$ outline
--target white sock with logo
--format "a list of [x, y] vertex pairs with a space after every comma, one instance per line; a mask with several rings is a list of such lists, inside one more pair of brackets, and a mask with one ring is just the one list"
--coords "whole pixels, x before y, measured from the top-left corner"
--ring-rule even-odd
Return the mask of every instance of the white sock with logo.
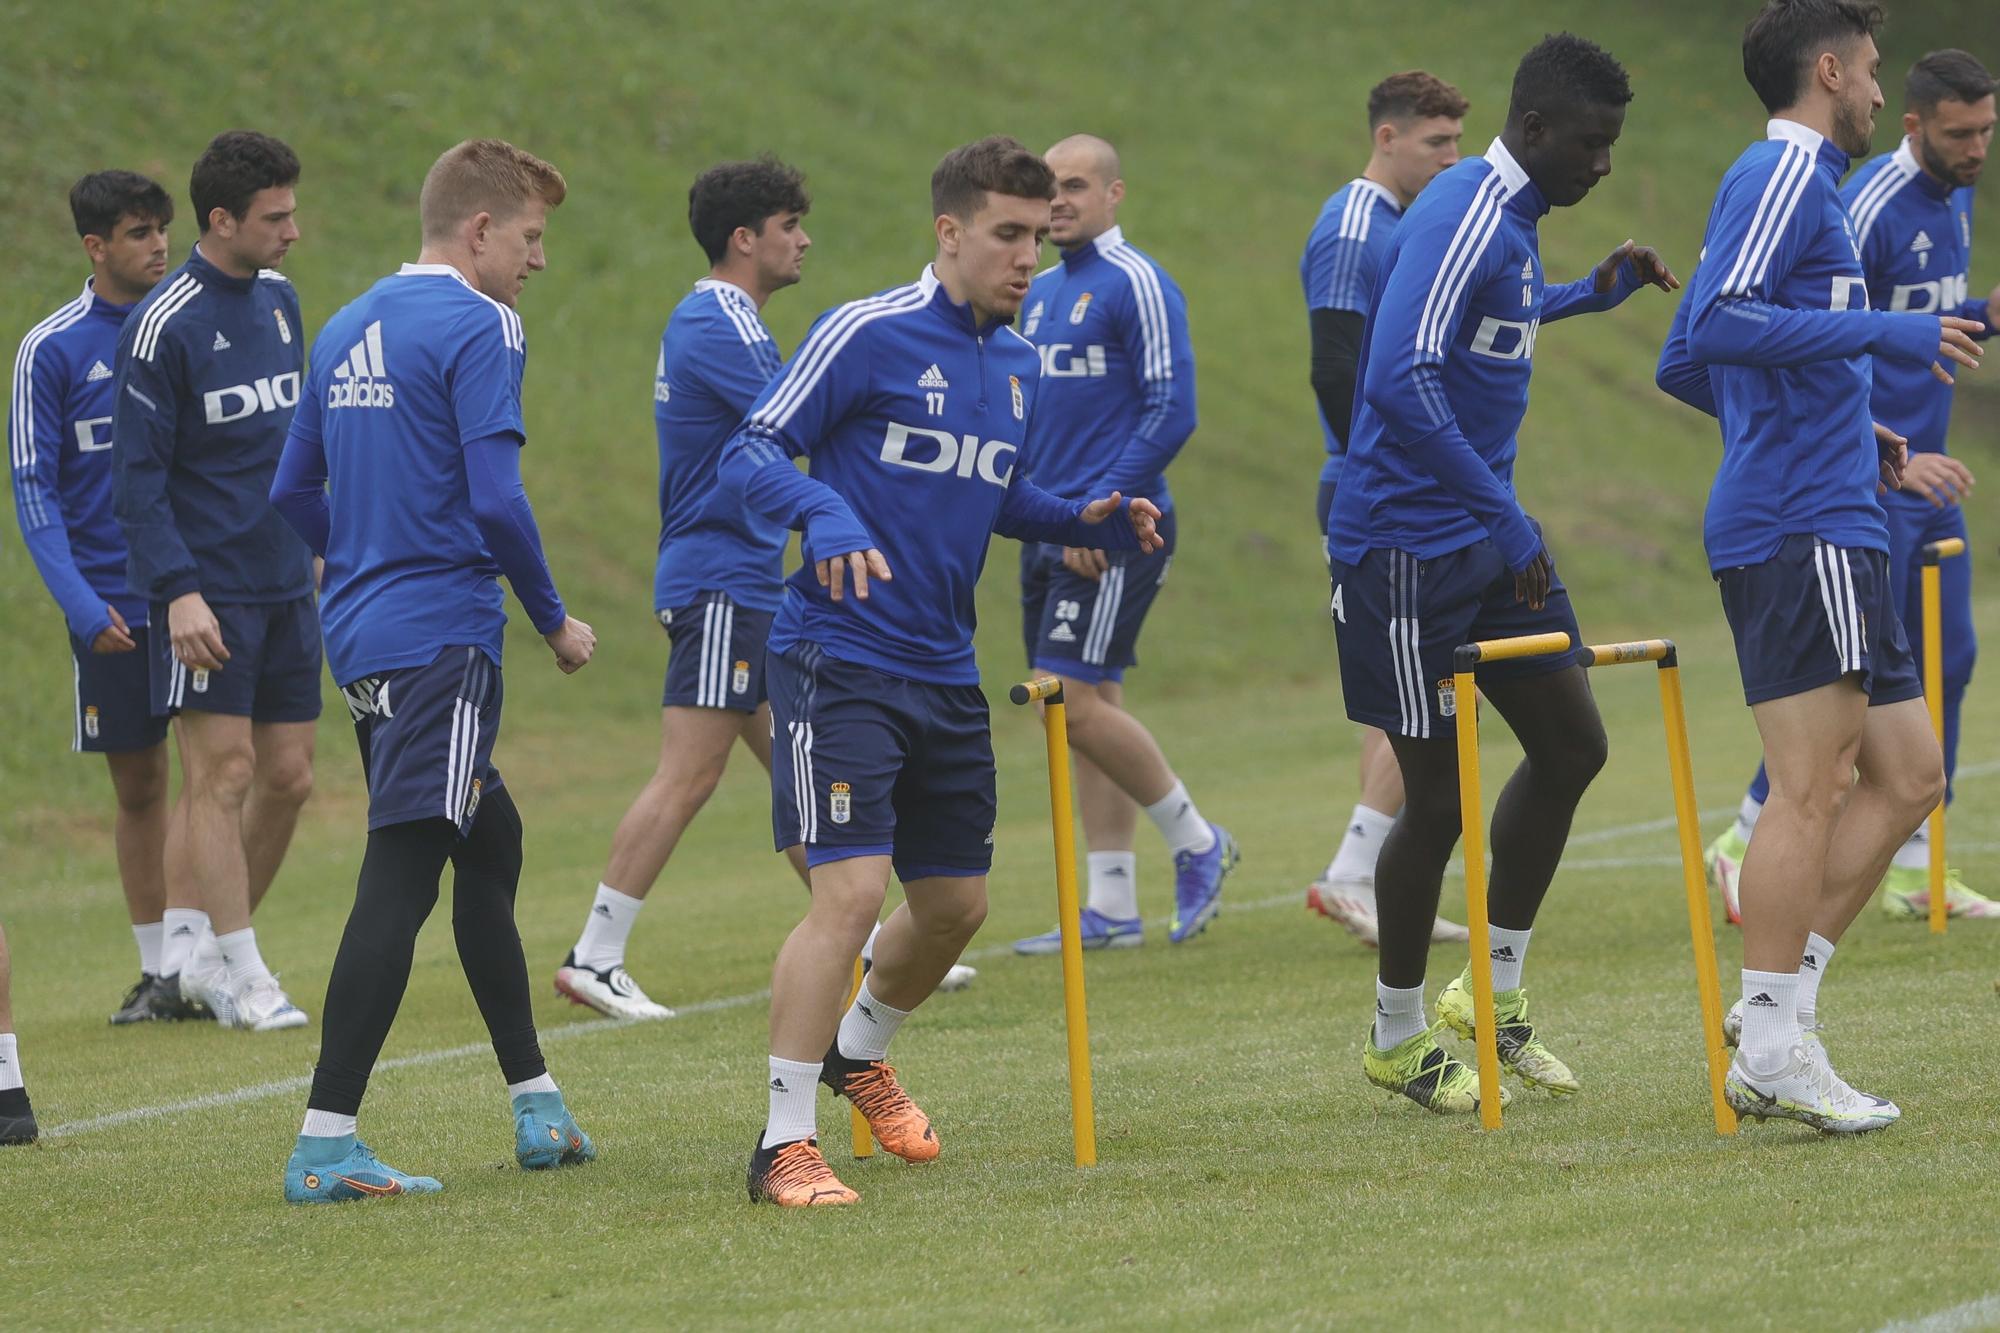
[[1424, 988], [1422, 984], [1404, 989], [1387, 987], [1378, 977], [1376, 981], [1377, 1002], [1372, 1041], [1378, 1051], [1388, 1051], [1424, 1031], [1428, 1025], [1424, 1022]]
[[1380, 854], [1382, 843], [1395, 821], [1394, 814], [1385, 814], [1358, 803], [1350, 816], [1346, 831], [1323, 877], [1328, 881], [1354, 886], [1364, 883], [1372, 887], [1376, 861]]
[[1799, 973], [1775, 973], [1745, 969], [1741, 972], [1744, 1006], [1739, 1058], [1747, 1072], [1759, 1076], [1771, 1076], [1783, 1071], [1792, 1059], [1793, 1050], [1802, 1040], [1797, 1007]]
[[164, 937], [164, 922], [156, 921], [151, 923], [133, 924], [132, 929], [140, 957], [142, 973], [155, 976], [159, 975]]
[[629, 935], [645, 900], [624, 894], [600, 882], [584, 928], [573, 951], [577, 965], [599, 971], [623, 966]]
[[889, 1043], [910, 1012], [889, 1007], [874, 996], [869, 985], [870, 978], [865, 976], [853, 1002], [843, 1018], [838, 1031], [837, 1048], [842, 1056], [850, 1060], [877, 1061], [885, 1059]]
[[1835, 952], [1835, 944], [1816, 933], [1809, 933], [1802, 957], [1796, 1001], [1798, 1020], [1802, 1030], [1810, 1029], [1817, 1024], [1816, 1006], [1817, 994], [1827, 968]]
[[322, 1110], [308, 1109], [305, 1115], [300, 1135], [307, 1137], [339, 1137], [357, 1134], [357, 1117]]
[[18, 1047], [16, 1033], [0, 1033], [0, 1091], [19, 1089], [24, 1086], [18, 1054]]
[[1892, 863], [1895, 867], [1903, 869], [1928, 870], [1930, 854], [1930, 843], [1927, 823], [1920, 826], [1894, 854]]
[[165, 909], [162, 925], [163, 935], [158, 976], [177, 977], [194, 954], [195, 949], [209, 928], [209, 918], [203, 910], [169, 907]]
[[1497, 993], [1518, 989], [1521, 983], [1522, 969], [1532, 930], [1511, 930], [1489, 925], [1489, 939], [1493, 990]]
[[1762, 810], [1762, 803], [1746, 793], [1740, 805], [1734, 831], [1741, 840], [1747, 842], [1751, 837]]
[[769, 1112], [761, 1146], [769, 1148], [816, 1137], [816, 1091], [822, 1066], [820, 1062], [795, 1062], [771, 1056], [768, 1061]]
[[223, 962], [227, 968], [227, 975], [231, 988], [238, 988], [251, 981], [269, 977], [270, 973], [261, 957], [251, 926], [225, 935], [214, 937]]
[[1177, 779], [1169, 793], [1159, 801], [1145, 807], [1146, 813], [1159, 830], [1173, 853], [1188, 851], [1199, 853], [1211, 850], [1215, 841], [1212, 829], [1199, 813], [1182, 783]]
[[1139, 917], [1136, 887], [1136, 853], [1131, 851], [1092, 851], [1087, 854], [1088, 876], [1087, 907], [1103, 916], [1122, 921]]

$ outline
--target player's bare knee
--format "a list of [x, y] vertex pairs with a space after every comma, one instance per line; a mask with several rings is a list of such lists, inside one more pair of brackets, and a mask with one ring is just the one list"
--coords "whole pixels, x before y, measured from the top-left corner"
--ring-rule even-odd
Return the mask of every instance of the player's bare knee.
[[295, 807], [303, 805], [310, 797], [314, 788], [314, 777], [310, 760], [303, 758], [286, 758], [257, 771], [256, 781], [260, 794], [271, 801]]
[[233, 747], [205, 757], [189, 778], [189, 799], [218, 803], [230, 808], [240, 808], [246, 799], [255, 777], [255, 752], [247, 743], [240, 748]]

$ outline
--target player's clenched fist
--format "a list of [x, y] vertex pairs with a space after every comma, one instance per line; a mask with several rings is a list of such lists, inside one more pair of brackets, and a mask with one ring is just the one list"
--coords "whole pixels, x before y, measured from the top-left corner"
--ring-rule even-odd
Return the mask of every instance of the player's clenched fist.
[[559, 668], [566, 674], [573, 674], [589, 662], [594, 653], [596, 638], [593, 630], [588, 624], [573, 617], [566, 617], [560, 627], [544, 636], [555, 655]]

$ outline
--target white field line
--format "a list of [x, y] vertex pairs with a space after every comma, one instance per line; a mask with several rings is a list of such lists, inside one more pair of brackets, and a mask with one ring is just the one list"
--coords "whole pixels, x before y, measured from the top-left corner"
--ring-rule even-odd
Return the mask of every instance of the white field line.
[[1896, 1321], [1883, 1326], [1879, 1333], [1963, 1333], [2000, 1327], [2000, 1294], [1992, 1294], [1916, 1319]]
[[[155, 1105], [136, 1107], [60, 1124], [42, 1131], [47, 1138], [70, 1137], [129, 1124], [301, 1093], [310, 1089], [311, 1077], [302, 1075]], [[376, 1066], [376, 1072], [427, 1066], [491, 1053], [487, 1043], [473, 1043], [385, 1059]], [[1592, 845], [1675, 827], [1670, 817], [1613, 826], [1572, 835], [1568, 846]], [[1563, 871], [1678, 866], [1678, 856], [1657, 856], [1564, 859]], [[638, 1021], [601, 1018], [542, 1029], [539, 1035], [543, 1044], [639, 1025]], [[764, 1002], [771, 992], [765, 989], [677, 1006], [676, 1019], [726, 1011]], [[1301, 903], [1299, 892], [1288, 892], [1253, 901], [1229, 903], [1232, 911], [1267, 910]], [[2000, 760], [1959, 767], [1957, 780], [2000, 774]], [[973, 963], [1009, 954], [1011, 945], [997, 944], [968, 951], [964, 958]], [[1732, 809], [1702, 812], [1703, 820], [1734, 813]], [[1958, 844], [1963, 850], [1987, 850], [1992, 844]], [[1453, 861], [1450, 872], [1462, 875], [1462, 862]], [[1150, 923], [1155, 929], [1165, 926], [1165, 918]]]

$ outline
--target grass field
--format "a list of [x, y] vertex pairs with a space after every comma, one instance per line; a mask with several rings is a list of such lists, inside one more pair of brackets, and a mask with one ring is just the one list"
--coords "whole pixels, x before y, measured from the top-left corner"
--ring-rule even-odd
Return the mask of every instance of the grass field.
[[[1578, 1099], [1519, 1098], [1497, 1138], [1376, 1093], [1358, 1074], [1373, 958], [1300, 905], [1354, 795], [1309, 508], [1317, 454], [1294, 264], [1317, 203], [1360, 165], [1360, 99], [1380, 73], [1424, 63], [1468, 90], [1472, 152], [1494, 134], [1515, 55], [1547, 30], [1575, 26], [1628, 61], [1638, 93], [1610, 182], [1543, 228], [1550, 272], [1577, 272], [1634, 233], [1689, 270], [1715, 179], [1761, 122], [1739, 77], [1734, 36], [1747, 5], [1476, 4], [1397, 24], [1358, 0], [1305, 4], [747, 7], [436, 5], [399, 12], [145, 3], [98, 31], [36, 3], [0, 0], [0, 180], [0, 351], [81, 281], [61, 193], [85, 169], [128, 164], [174, 185], [213, 131], [244, 122], [284, 135], [302, 151], [304, 239], [289, 266], [313, 327], [412, 246], [416, 183], [436, 151], [468, 133], [505, 133], [562, 165], [573, 193], [550, 230], [551, 268], [527, 292], [529, 479], [565, 595], [603, 639], [583, 678], [558, 679], [530, 638], [515, 642], [501, 760], [530, 825], [520, 913], [552, 1068], [603, 1155], [591, 1168], [527, 1179], [511, 1165], [504, 1097], [443, 925], [432, 922], [362, 1128], [388, 1161], [445, 1179], [442, 1197], [347, 1209], [286, 1210], [278, 1191], [319, 1029], [254, 1037], [189, 1027], [112, 1031], [102, 1023], [132, 971], [99, 765], [67, 758], [69, 687], [60, 628], [18, 540], [0, 547], [0, 913], [14, 950], [22, 1058], [49, 1141], [0, 1155], [0, 1326], [755, 1326], [801, 1317], [838, 1326], [1486, 1324], [1874, 1328], [1998, 1292], [1992, 1070], [2000, 1059], [2000, 936], [1959, 926], [1943, 941], [1868, 913], [1842, 949], [1823, 1003], [1843, 1070], [1906, 1108], [1896, 1130], [1848, 1144], [1773, 1125], [1721, 1142], [1710, 1131], [1653, 681], [1628, 669], [1599, 682], [1614, 747], [1538, 930], [1528, 978], [1549, 1039], [1586, 1081]], [[762, 1113], [763, 987], [801, 896], [767, 843], [767, 790], [744, 756], [681, 849], [634, 936], [632, 969], [681, 1019], [619, 1028], [558, 1004], [544, 987], [579, 925], [614, 823], [652, 763], [661, 637], [649, 620], [653, 451], [645, 387], [663, 314], [702, 267], [683, 225], [685, 182], [709, 161], [771, 147], [807, 168], [816, 193], [807, 281], [766, 312], [788, 347], [823, 306], [909, 277], [925, 260], [924, 178], [946, 147], [999, 128], [1038, 144], [1086, 127], [1125, 149], [1128, 233], [1176, 273], [1192, 305], [1204, 427], [1175, 473], [1184, 545], [1130, 692], [1204, 805], [1245, 847], [1222, 920], [1197, 942], [1090, 962], [1102, 1167], [1069, 1167], [1057, 972], [1004, 946], [1051, 923], [1051, 875], [1039, 731], [1000, 705], [1000, 851], [973, 990], [929, 1004], [898, 1040], [896, 1059], [946, 1144], [933, 1168], [880, 1159], [844, 1172], [865, 1206], [824, 1217], [747, 1206], [741, 1168]], [[1698, 536], [1715, 435], [1650, 386], [1669, 303], [1642, 295], [1617, 314], [1544, 336], [1521, 481], [1594, 638], [1670, 633], [1685, 647], [1697, 783], [1706, 810], [1733, 806], [1756, 755]], [[359, 858], [360, 778], [337, 706], [322, 728], [319, 790], [258, 929], [264, 952], [315, 1019]], [[2000, 883], [2000, 702], [1974, 686], [1953, 854], [1975, 884]], [[2000, 13], [1898, 5], [1887, 65], [1949, 43], [2000, 56]], [[998, 543], [981, 598], [989, 695], [1016, 672], [1012, 546]], [[2000, 478], [2000, 370], [1966, 377], [1955, 451]], [[2000, 520], [1993, 480], [1971, 504], [1982, 581]], [[1166, 910], [1165, 855], [1142, 840], [1143, 902]], [[2000, 635], [2000, 599], [1981, 596], [1979, 628]], [[1510, 751], [1490, 725], [1491, 792]], [[824, 1108], [824, 1139], [841, 1142], [845, 1111]]]

